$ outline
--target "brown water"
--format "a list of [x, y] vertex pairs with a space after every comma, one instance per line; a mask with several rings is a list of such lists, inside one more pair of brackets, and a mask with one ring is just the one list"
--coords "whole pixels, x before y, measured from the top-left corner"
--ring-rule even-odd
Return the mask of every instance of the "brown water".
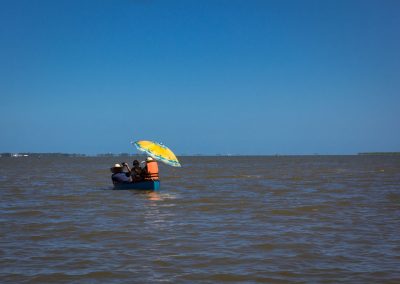
[[296, 157], [181, 157], [183, 168], [161, 167], [161, 192], [111, 191], [109, 167], [116, 162], [121, 162], [121, 158], [0, 158], [0, 277], [1, 283], [194, 283], [220, 283], [224, 282], [263, 283], [400, 283], [400, 158], [377, 156], [302, 156]]

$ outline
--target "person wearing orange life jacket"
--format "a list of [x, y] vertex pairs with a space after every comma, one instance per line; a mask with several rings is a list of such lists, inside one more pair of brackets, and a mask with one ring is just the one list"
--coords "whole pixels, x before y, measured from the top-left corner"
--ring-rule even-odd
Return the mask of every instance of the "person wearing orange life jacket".
[[158, 163], [151, 157], [147, 157], [146, 160], [146, 165], [144, 168], [144, 179], [147, 180], [159, 180], [159, 176]]

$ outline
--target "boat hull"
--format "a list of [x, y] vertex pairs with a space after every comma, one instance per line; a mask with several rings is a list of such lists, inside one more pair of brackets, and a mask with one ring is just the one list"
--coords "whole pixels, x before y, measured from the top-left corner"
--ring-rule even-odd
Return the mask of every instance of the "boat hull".
[[153, 190], [155, 191], [160, 189], [160, 181], [140, 181], [142, 182], [127, 183], [115, 184], [114, 187], [115, 190]]

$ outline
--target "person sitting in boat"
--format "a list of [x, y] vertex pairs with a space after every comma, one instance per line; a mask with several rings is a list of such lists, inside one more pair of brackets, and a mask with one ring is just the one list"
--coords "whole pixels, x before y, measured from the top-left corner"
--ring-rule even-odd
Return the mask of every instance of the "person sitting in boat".
[[147, 180], [159, 180], [159, 176], [158, 163], [151, 157], [147, 157], [146, 161], [146, 165], [143, 170], [144, 170], [144, 179]]
[[132, 174], [131, 172], [132, 180], [135, 182], [140, 181], [144, 179], [144, 171], [140, 166], [140, 164], [138, 160], [134, 160], [133, 163]]
[[121, 165], [126, 166], [131, 176], [132, 180], [132, 182], [138, 182], [144, 179], [144, 171], [140, 166], [140, 164], [138, 160], [134, 160], [133, 163], [132, 169], [129, 168], [128, 164], [124, 163]]
[[[124, 172], [123, 169], [124, 167], [119, 164], [115, 164], [114, 166], [110, 168], [111, 172], [112, 172], [112, 176], [111, 176], [113, 184], [127, 183], [131, 182], [130, 172]], [[123, 164], [125, 164], [124, 162]]]

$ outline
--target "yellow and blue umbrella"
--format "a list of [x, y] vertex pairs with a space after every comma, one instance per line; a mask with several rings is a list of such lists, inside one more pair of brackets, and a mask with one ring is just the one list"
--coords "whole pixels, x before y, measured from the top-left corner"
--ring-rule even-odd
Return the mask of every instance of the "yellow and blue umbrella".
[[181, 165], [173, 152], [167, 147], [162, 144], [156, 142], [143, 140], [141, 140], [133, 143], [137, 148], [137, 149], [146, 153], [155, 159], [175, 167], [181, 167]]

